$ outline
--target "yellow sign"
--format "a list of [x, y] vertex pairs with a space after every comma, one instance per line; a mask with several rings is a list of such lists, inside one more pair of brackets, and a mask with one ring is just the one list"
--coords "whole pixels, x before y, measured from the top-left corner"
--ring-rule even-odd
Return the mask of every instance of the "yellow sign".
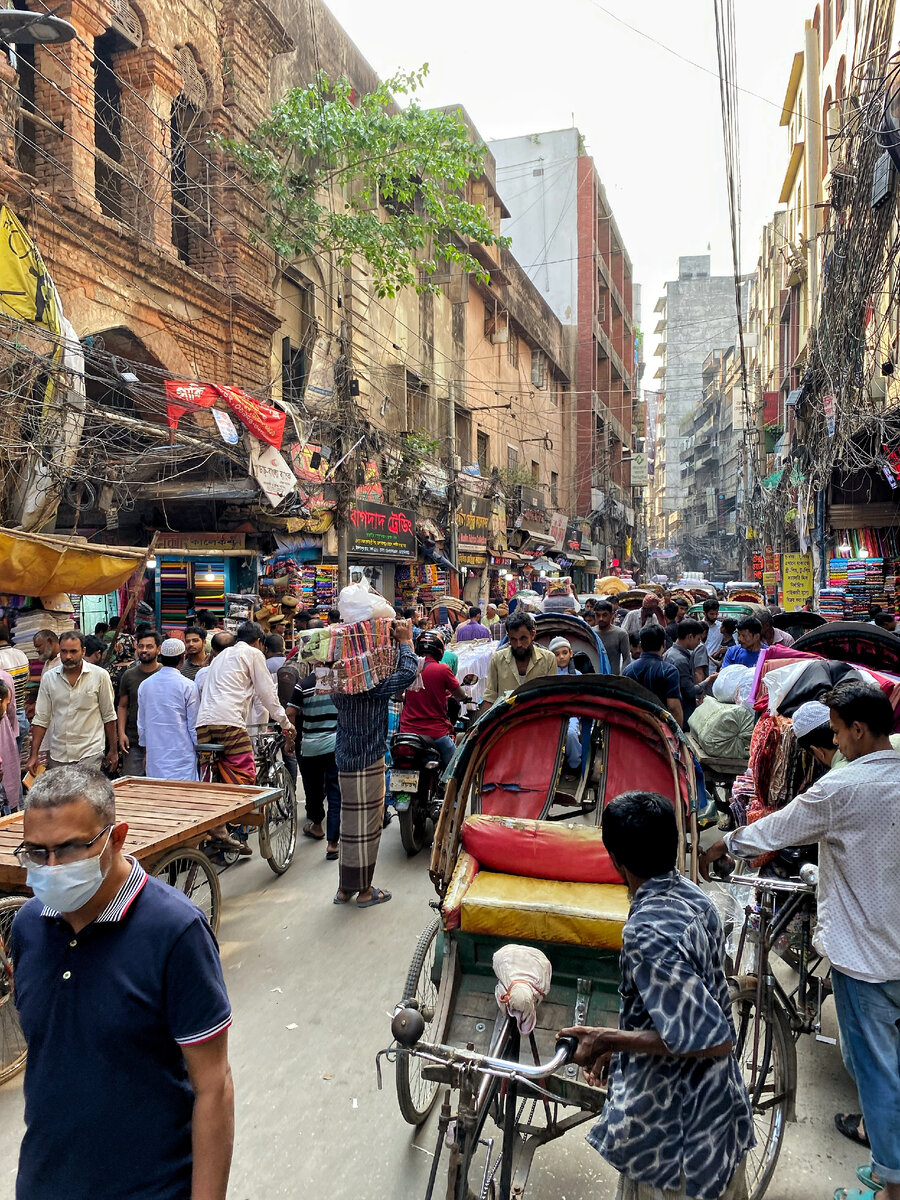
[[782, 602], [785, 611], [793, 611], [801, 609], [807, 598], [814, 593], [812, 554], [782, 554], [783, 597]]

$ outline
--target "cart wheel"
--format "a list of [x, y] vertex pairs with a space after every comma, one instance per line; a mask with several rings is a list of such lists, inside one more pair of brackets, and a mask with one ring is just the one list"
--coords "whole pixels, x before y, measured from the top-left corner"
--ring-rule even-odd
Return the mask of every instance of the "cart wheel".
[[292, 779], [283, 762], [275, 762], [270, 773], [271, 785], [280, 789], [280, 795], [263, 807], [263, 822], [259, 831], [260, 850], [272, 870], [278, 875], [283, 874], [291, 864], [295, 852], [298, 824], [296, 793]]
[[10, 1079], [24, 1067], [27, 1049], [18, 1014], [13, 1001], [12, 979], [8, 969], [10, 933], [15, 915], [26, 901], [26, 897], [17, 897], [0, 898], [0, 1085]]
[[[757, 1012], [757, 995], [755, 986], [732, 986], [732, 1013], [737, 1034], [736, 1055], [750, 1097], [757, 1143], [747, 1154], [747, 1187], [749, 1200], [761, 1200], [772, 1178], [782, 1145], [790, 1102], [796, 1083], [795, 1052], [787, 1019], [780, 1007], [774, 1006], [769, 1014]], [[759, 1037], [755, 1038], [756, 1016], [759, 1015]], [[756, 1044], [756, 1060], [754, 1066], [754, 1044]]]
[[[421, 935], [409, 969], [403, 993], [404, 1001], [415, 998], [425, 1021], [425, 1030], [421, 1039], [428, 1042], [439, 1042], [444, 1031], [434, 1026], [435, 1017], [439, 1007], [439, 994], [442, 981], [443, 949], [444, 940], [439, 917], [435, 918]], [[437, 1098], [440, 1084], [422, 1077], [422, 1060], [410, 1054], [400, 1054], [396, 1064], [396, 1085], [398, 1102], [402, 1116], [408, 1123], [418, 1126], [425, 1121]], [[451, 980], [446, 980], [446, 986], [451, 986]]]
[[214, 933], [218, 930], [221, 901], [221, 894], [217, 871], [204, 853], [192, 848], [176, 848], [167, 852], [153, 867], [154, 876], [183, 892], [205, 914]]

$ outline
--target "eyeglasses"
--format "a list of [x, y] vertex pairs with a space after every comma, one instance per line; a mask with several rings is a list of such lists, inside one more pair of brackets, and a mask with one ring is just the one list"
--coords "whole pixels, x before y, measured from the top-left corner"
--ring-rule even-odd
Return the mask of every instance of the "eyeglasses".
[[51, 855], [60, 866], [87, 858], [89, 850], [101, 837], [113, 828], [112, 823], [105, 827], [87, 843], [70, 842], [54, 847], [27, 846], [24, 842], [13, 852], [22, 867], [43, 867], [48, 865]]

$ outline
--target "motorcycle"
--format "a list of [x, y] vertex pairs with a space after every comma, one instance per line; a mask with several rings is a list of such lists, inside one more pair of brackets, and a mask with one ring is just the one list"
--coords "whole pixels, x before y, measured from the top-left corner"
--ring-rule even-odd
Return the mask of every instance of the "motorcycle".
[[[393, 807], [398, 816], [402, 844], [408, 856], [413, 857], [433, 841], [435, 825], [440, 812], [443, 795], [441, 785], [443, 765], [439, 749], [431, 738], [411, 732], [393, 734], [390, 742], [391, 760], [387, 783], [387, 804]], [[477, 710], [474, 701], [464, 705], [452, 700], [448, 704], [448, 715], [453, 722], [457, 741], [463, 736]], [[477, 682], [477, 675], [467, 675], [462, 682], [465, 687]]]

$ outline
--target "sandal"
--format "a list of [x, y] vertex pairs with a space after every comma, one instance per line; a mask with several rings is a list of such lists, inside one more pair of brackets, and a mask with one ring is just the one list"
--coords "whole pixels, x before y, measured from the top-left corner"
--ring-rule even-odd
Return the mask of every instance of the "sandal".
[[834, 1118], [835, 1127], [842, 1135], [859, 1145], [866, 1148], [870, 1148], [869, 1140], [864, 1131], [861, 1135], [859, 1129], [863, 1122], [862, 1113], [835, 1113]]
[[309, 820], [303, 824], [301, 831], [303, 836], [316, 840], [324, 840], [326, 835], [323, 833], [318, 833], [311, 832], [315, 823]]
[[338, 891], [333, 898], [333, 904], [338, 905], [345, 905], [349, 903], [355, 893], [352, 892], [348, 893], [342, 898]]
[[856, 1173], [858, 1179], [865, 1185], [877, 1193], [885, 1189], [885, 1182], [881, 1180], [874, 1174], [872, 1166], [869, 1164], [858, 1167]]
[[329, 847], [326, 851], [325, 858], [328, 861], [335, 861], [339, 859], [339, 848], [330, 849]]
[[372, 896], [369, 900], [363, 901], [357, 900], [357, 908], [366, 908], [387, 902], [392, 899], [392, 893], [374, 887]]
[[834, 1191], [834, 1200], [874, 1200], [877, 1194], [874, 1190], [862, 1191], [858, 1189], [839, 1188]]

